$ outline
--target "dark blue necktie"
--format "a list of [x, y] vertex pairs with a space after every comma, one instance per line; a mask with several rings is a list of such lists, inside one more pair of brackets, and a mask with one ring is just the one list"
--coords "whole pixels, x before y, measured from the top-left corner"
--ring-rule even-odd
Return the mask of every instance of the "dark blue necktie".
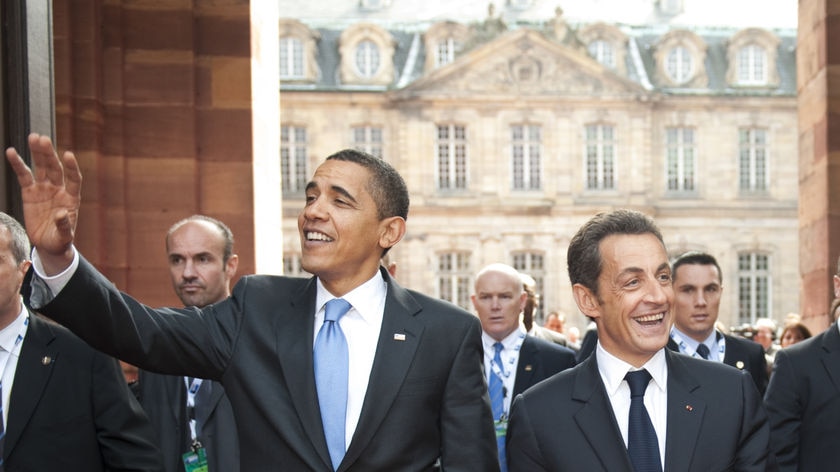
[[703, 359], [709, 359], [710, 351], [708, 347], [703, 343], [700, 343], [697, 348], [696, 351]]
[[631, 390], [631, 403], [629, 412], [628, 435], [628, 452], [635, 472], [661, 472], [662, 468], [657, 437], [644, 403], [644, 395], [652, 375], [646, 370], [627, 372], [625, 378]]
[[334, 470], [337, 470], [345, 454], [345, 425], [347, 404], [349, 357], [346, 339], [338, 323], [339, 319], [350, 310], [351, 305], [343, 299], [333, 299], [326, 303], [324, 322], [317, 336], [314, 349], [314, 371], [324, 432]]
[[[505, 389], [503, 385], [503, 381], [496, 373], [496, 369], [491, 368], [489, 378], [488, 388], [494, 421], [499, 421], [504, 416], [504, 407]], [[505, 435], [500, 432], [497, 427], [497, 442], [501, 471], [505, 472], [507, 469], [505, 449]], [[503, 344], [497, 341], [494, 345], [495, 355], [494, 353], [493, 362], [501, 372], [503, 366], [500, 354], [503, 348]]]

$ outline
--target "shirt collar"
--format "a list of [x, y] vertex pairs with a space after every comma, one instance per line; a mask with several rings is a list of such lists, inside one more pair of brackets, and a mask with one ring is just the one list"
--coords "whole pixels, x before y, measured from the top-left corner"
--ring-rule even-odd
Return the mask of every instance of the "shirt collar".
[[[510, 334], [501, 341], [505, 351], [514, 350], [518, 341], [526, 336], [527, 334], [523, 327], [521, 324]], [[494, 353], [494, 346], [497, 341], [485, 332], [482, 330], [482, 339], [485, 352]]]
[[[596, 349], [596, 358], [600, 375], [604, 381], [607, 392], [611, 397], [615, 394], [628, 371], [637, 370], [630, 364], [614, 356], [606, 351], [599, 342]], [[666, 348], [662, 348], [653, 355], [642, 367], [650, 373], [655, 385], [663, 392], [666, 392], [667, 372], [667, 365], [664, 350]]]
[[[366, 282], [340, 297], [352, 305], [351, 311], [355, 311], [364, 320], [368, 322], [374, 322], [382, 319], [382, 310], [379, 309], [387, 293], [387, 287], [379, 270], [377, 270], [375, 274]], [[316, 313], [322, 313], [327, 302], [337, 297], [331, 294], [323, 285], [319, 277], [317, 278]]]
[[[678, 345], [681, 340], [690, 350], [686, 354], [692, 355], [695, 353], [700, 343], [694, 339], [673, 326], [671, 332], [671, 336]], [[703, 342], [710, 350], [710, 352], [713, 351], [717, 343], [719, 335], [717, 330], [713, 330], [710, 334]]]
[[21, 310], [18, 316], [15, 320], [0, 331], [0, 347], [7, 352], [12, 352], [15, 346], [18, 335], [22, 332], [28, 313], [22, 302], [21, 305]]

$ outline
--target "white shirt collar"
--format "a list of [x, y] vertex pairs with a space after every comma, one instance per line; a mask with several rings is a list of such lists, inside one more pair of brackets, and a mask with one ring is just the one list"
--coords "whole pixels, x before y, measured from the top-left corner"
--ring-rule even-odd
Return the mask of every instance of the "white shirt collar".
[[[518, 341], [518, 340], [527, 334], [523, 327], [520, 323], [519, 326], [511, 333], [501, 341], [505, 351], [514, 350]], [[494, 352], [494, 346], [497, 341], [485, 332], [482, 330], [482, 339], [485, 352], [492, 353]]]
[[[382, 319], [381, 304], [387, 293], [387, 287], [379, 270], [377, 270], [373, 277], [361, 285], [355, 288], [340, 298], [344, 299], [352, 305], [351, 311], [355, 310], [361, 318], [367, 322], [380, 323]], [[336, 297], [329, 292], [323, 285], [320, 278], [316, 278], [317, 285], [316, 308], [316, 313], [322, 316], [325, 304]]]
[[16, 344], [16, 340], [19, 334], [22, 332], [25, 321], [28, 316], [28, 312], [22, 302], [21, 304], [21, 310], [17, 318], [11, 323], [0, 331], [0, 347], [7, 352], [12, 352]]
[[[630, 364], [614, 356], [606, 351], [599, 342], [596, 349], [597, 361], [599, 372], [603, 380], [608, 394], [612, 396], [616, 393], [627, 372], [631, 370], [637, 370]], [[667, 364], [664, 351], [665, 348], [661, 348], [641, 367], [650, 373], [655, 385], [663, 392], [666, 392], [667, 378]]]

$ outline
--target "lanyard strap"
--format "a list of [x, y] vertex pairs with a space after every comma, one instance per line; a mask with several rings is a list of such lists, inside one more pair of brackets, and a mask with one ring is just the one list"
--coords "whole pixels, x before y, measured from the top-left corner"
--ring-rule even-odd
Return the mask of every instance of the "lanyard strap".
[[[19, 347], [24, 338], [30, 320], [28, 315], [27, 315], [19, 332], [15, 339], [12, 349], [8, 353], [3, 368], [2, 373], [0, 373], [0, 405], [2, 405], [4, 395], [1, 395], [3, 390], [3, 380], [12, 357], [19, 351]], [[5, 419], [3, 418], [5, 414], [0, 415], [0, 421], [2, 421], [5, 429]], [[5, 412], [6, 408], [4, 406], [1, 410]]]
[[485, 356], [489, 358], [492, 371], [500, 378], [509, 378], [515, 368], [519, 353], [525, 338], [526, 334], [520, 332], [516, 342], [512, 350], [513, 354], [509, 355], [507, 362], [503, 362], [509, 367], [506, 370], [504, 366], [497, 364], [494, 360], [494, 354], [491, 354], [485, 350]]
[[197, 378], [193, 378], [191, 384], [188, 377], [184, 377], [184, 381], [187, 388], [186, 406], [189, 419], [189, 424], [191, 436], [191, 440], [195, 441], [197, 437], [196, 428], [196, 421], [194, 412], [196, 395], [202, 383], [203, 379]]

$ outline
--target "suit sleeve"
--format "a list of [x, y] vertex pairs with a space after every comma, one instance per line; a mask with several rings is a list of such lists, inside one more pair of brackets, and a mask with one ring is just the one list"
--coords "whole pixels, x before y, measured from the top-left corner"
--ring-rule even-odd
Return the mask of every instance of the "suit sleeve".
[[446, 385], [441, 411], [441, 429], [442, 441], [441, 462], [442, 470], [470, 472], [479, 470], [493, 472], [499, 470], [495, 433], [487, 388], [483, 372], [483, 351], [480, 335], [480, 326], [477, 318], [470, 318], [465, 335], [454, 359]]
[[796, 371], [787, 353], [780, 350], [776, 355], [774, 372], [772, 376], [764, 399], [769, 419], [771, 435], [770, 440], [770, 450], [775, 456], [780, 470], [796, 470], [798, 465], [799, 448], [801, 421], [803, 410], [802, 400], [798, 389], [803, 380], [797, 378]]
[[741, 387], [744, 408], [742, 414], [740, 436], [733, 470], [740, 471], [762, 472], [773, 469], [767, 465], [773, 462], [769, 452], [769, 429], [766, 412], [762, 404], [762, 400], [751, 376], [741, 375]]
[[548, 471], [543, 463], [542, 454], [539, 448], [535, 432], [531, 424], [528, 410], [522, 399], [522, 395], [518, 395], [513, 401], [507, 435], [506, 450], [508, 454], [508, 472], [517, 472]]
[[97, 351], [92, 359], [92, 381], [91, 390], [95, 428], [100, 450], [106, 469], [110, 471], [163, 471], [162, 456], [156, 444], [151, 424], [125, 383], [117, 361]]

